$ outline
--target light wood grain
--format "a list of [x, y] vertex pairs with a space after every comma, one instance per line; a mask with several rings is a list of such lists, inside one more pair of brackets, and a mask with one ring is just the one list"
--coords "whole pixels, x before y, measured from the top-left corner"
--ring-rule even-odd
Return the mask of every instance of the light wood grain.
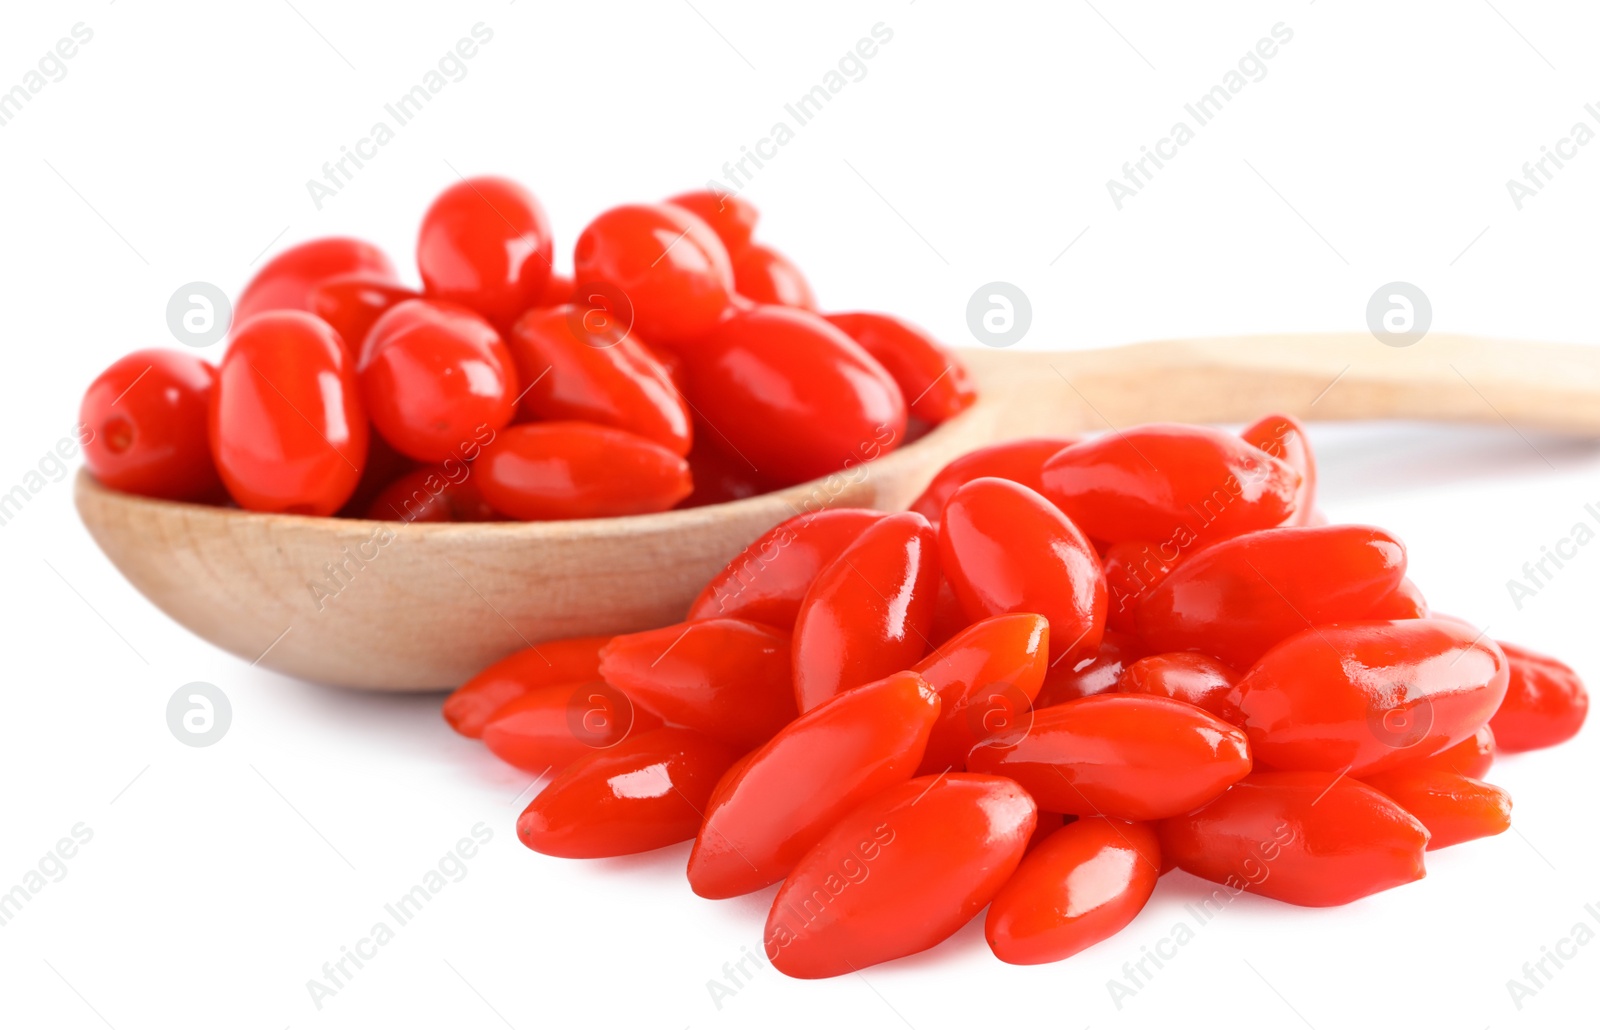
[[205, 639], [249, 661], [304, 679], [359, 688], [408, 691], [451, 687], [514, 649], [561, 636], [632, 631], [678, 621], [701, 586], [747, 543], [792, 514], [822, 506], [905, 507], [953, 457], [988, 442], [1025, 435], [1113, 429], [1148, 421], [1245, 422], [1275, 410], [1314, 420], [1417, 419], [1472, 422], [1600, 436], [1600, 348], [1431, 335], [1410, 348], [1389, 348], [1366, 334], [1306, 334], [1155, 342], [1102, 350], [1055, 352], [963, 351], [983, 390], [978, 405], [911, 445], [838, 476], [730, 504], [630, 518], [545, 523], [403, 524], [263, 514], [138, 498], [108, 490], [82, 472], [75, 487], [79, 513], [97, 543], [129, 581], [171, 617]]

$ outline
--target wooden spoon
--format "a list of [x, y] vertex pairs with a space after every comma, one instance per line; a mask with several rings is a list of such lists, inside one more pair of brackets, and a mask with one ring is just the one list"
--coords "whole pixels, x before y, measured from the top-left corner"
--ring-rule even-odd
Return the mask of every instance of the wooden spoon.
[[91, 536], [133, 585], [177, 622], [237, 656], [300, 678], [358, 688], [409, 691], [454, 687], [497, 658], [539, 641], [572, 635], [628, 632], [677, 622], [708, 579], [759, 534], [796, 513], [826, 506], [906, 507], [946, 462], [978, 446], [1017, 436], [1115, 429], [1146, 421], [1247, 422], [1273, 410], [1320, 421], [1393, 418], [1472, 422], [1600, 436], [1600, 348], [1500, 341], [1434, 334], [1408, 349], [1385, 346], [1368, 334], [1323, 334], [1164, 341], [1100, 350], [1049, 353], [976, 350], [962, 353], [981, 385], [975, 407], [901, 450], [832, 477], [733, 503], [636, 517], [545, 523], [409, 524], [268, 514], [146, 499], [106, 490], [84, 471], [77, 479], [76, 503]]

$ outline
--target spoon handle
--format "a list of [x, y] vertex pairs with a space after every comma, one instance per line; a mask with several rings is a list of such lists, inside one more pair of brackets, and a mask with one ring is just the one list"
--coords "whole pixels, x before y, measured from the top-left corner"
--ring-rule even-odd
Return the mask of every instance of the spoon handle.
[[1407, 347], [1386, 346], [1367, 333], [1263, 335], [1158, 341], [1098, 350], [1048, 352], [963, 350], [993, 411], [996, 439], [1045, 432], [1099, 430], [1150, 421], [1248, 422], [1274, 410], [1308, 420], [1398, 419], [1473, 422], [1600, 436], [1600, 347], [1489, 339], [1437, 333]]

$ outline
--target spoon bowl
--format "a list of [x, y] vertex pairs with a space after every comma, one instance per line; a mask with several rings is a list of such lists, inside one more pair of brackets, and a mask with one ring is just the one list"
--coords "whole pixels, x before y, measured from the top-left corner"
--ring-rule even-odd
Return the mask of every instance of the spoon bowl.
[[1055, 352], [965, 351], [981, 394], [975, 406], [893, 453], [822, 479], [735, 502], [641, 516], [560, 522], [404, 523], [273, 514], [150, 499], [111, 491], [82, 470], [74, 492], [80, 517], [107, 557], [149, 600], [197, 635], [245, 659], [299, 678], [354, 688], [409, 691], [451, 688], [510, 652], [554, 637], [631, 632], [679, 621], [706, 581], [759, 535], [790, 516], [825, 507], [905, 508], [948, 461], [981, 445], [1021, 436], [1112, 430], [1147, 421], [1247, 422], [1274, 410], [1315, 421], [1395, 418], [1488, 423], [1600, 436], [1600, 348], [1487, 340], [1434, 333], [1411, 348], [1388, 348], [1367, 334], [1315, 334], [1165, 341], [1098, 350]]

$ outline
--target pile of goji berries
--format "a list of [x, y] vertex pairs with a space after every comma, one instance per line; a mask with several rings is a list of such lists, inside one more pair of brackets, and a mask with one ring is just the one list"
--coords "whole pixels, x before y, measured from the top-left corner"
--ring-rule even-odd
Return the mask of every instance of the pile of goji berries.
[[948, 465], [905, 514], [846, 509], [802, 513], [759, 538], [713, 579], [680, 624], [623, 636], [549, 641], [492, 665], [449, 697], [443, 711], [451, 725], [520, 769], [557, 774], [519, 817], [519, 839], [545, 855], [595, 857], [641, 852], [692, 839], [686, 875], [703, 898], [741, 896], [780, 882], [765, 930], [765, 950], [776, 968], [797, 977], [833, 976], [935, 946], [987, 907], [986, 936], [995, 955], [1012, 964], [1058, 961], [1118, 931], [1137, 915], [1168, 868], [1303, 906], [1337, 905], [1423, 877], [1425, 852], [1507, 829], [1511, 799], [1483, 779], [1496, 752], [1552, 746], [1579, 731], [1589, 702], [1578, 676], [1556, 660], [1498, 643], [1460, 620], [1431, 611], [1407, 574], [1403, 544], [1376, 527], [1327, 525], [1314, 509], [1315, 465], [1301, 426], [1276, 415], [1235, 436], [1213, 428], [1154, 424], [1091, 439], [1029, 439], [983, 449]]
[[807, 280], [785, 256], [750, 239], [758, 213], [742, 198], [708, 192], [685, 193], [664, 203], [619, 206], [597, 216], [575, 241], [573, 277], [554, 273], [549, 219], [531, 192], [504, 178], [465, 179], [441, 193], [424, 215], [415, 253], [423, 289], [405, 287], [385, 253], [360, 239], [324, 238], [292, 247], [263, 266], [234, 305], [231, 342], [218, 367], [181, 351], [142, 350], [115, 362], [90, 385], [81, 408], [86, 464], [100, 481], [122, 491], [170, 499], [235, 504], [248, 510], [410, 521], [548, 520], [630, 515], [734, 499], [815, 478], [876, 457], [972, 404], [974, 390], [960, 362], [922, 331], [891, 316], [868, 313], [819, 314]]

